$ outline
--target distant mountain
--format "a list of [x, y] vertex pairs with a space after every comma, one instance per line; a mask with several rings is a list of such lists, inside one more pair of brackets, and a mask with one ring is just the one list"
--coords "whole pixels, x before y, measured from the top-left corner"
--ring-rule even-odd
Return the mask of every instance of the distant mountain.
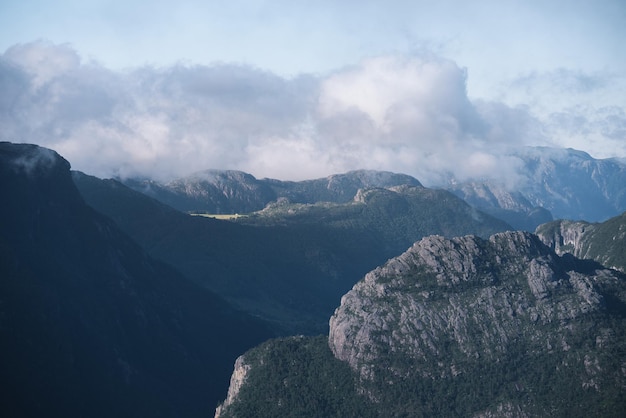
[[559, 220], [541, 225], [537, 228], [536, 233], [544, 243], [561, 255], [568, 253], [582, 259], [592, 259], [607, 267], [619, 270], [626, 273], [626, 212], [601, 223], [592, 223], [581, 221], [575, 221]]
[[519, 177], [515, 182], [514, 191], [503, 181], [490, 180], [455, 183], [443, 186], [479, 209], [505, 220], [518, 228], [531, 231], [540, 224], [551, 220], [547, 211], [557, 218], [570, 220], [603, 221], [626, 210], [626, 161], [618, 159], [595, 159], [583, 152], [571, 149], [560, 149], [540, 147], [528, 147], [510, 155], [520, 160]]
[[[438, 186], [450, 191], [481, 211], [503, 220], [518, 229], [532, 232], [540, 224], [551, 221], [553, 217], [574, 220], [603, 221], [626, 210], [626, 161], [618, 159], [595, 159], [583, 152], [571, 149], [561, 149], [542, 147], [525, 147], [508, 155], [519, 162], [516, 178], [457, 181], [451, 177], [448, 183]], [[161, 183], [151, 180], [124, 179], [124, 184], [184, 212], [202, 212], [219, 214], [236, 213], [249, 213], [263, 209], [267, 204], [285, 198], [292, 203], [307, 204], [321, 202], [346, 203], [351, 201], [358, 189], [385, 188], [404, 185], [421, 186], [420, 182], [411, 176], [381, 171], [359, 170], [318, 179], [294, 182], [269, 179], [258, 179], [247, 173], [229, 170], [207, 170], [167, 183]]]
[[331, 319], [328, 339], [299, 337], [270, 341], [247, 352], [237, 360], [227, 400], [216, 412], [219, 417], [248, 416], [269, 417], [303, 413], [312, 416], [427, 416], [522, 417], [538, 416], [621, 417], [626, 406], [626, 275], [570, 256], [561, 258], [531, 233], [505, 231], [486, 240], [471, 236], [448, 239], [436, 236], [425, 237], [406, 252], [367, 274], [346, 294]]
[[265, 182], [258, 180], [250, 174], [232, 170], [208, 170], [166, 183], [161, 183], [150, 180], [124, 179], [123, 183], [128, 186], [183, 212], [205, 212], [215, 214], [223, 214], [246, 213], [261, 209], [270, 201], [275, 200], [277, 196], [274, 190]]
[[296, 182], [271, 179], [257, 179], [250, 174], [232, 170], [208, 170], [166, 183], [161, 183], [151, 180], [126, 179], [122, 180], [124, 184], [181, 211], [188, 212], [203, 212], [217, 214], [249, 213], [263, 209], [268, 203], [284, 198], [294, 203], [305, 203], [328, 202], [343, 203], [351, 201], [358, 190], [364, 188], [388, 187], [402, 185], [422, 186], [419, 182], [411, 176], [381, 171], [359, 170], [341, 174], [332, 175], [325, 178]]
[[[153, 256], [171, 264], [198, 283], [216, 292], [241, 308], [274, 323], [280, 335], [301, 334], [316, 334], [326, 331], [329, 317], [342, 296], [368, 271], [401, 252], [415, 241], [430, 233], [451, 236], [471, 233], [486, 236], [495, 232], [510, 229], [508, 225], [472, 208], [449, 192], [416, 186], [407, 186], [357, 191], [348, 203], [295, 204], [283, 199], [250, 216], [231, 221], [222, 221], [180, 213], [113, 180], [102, 180], [74, 172], [74, 181], [88, 203], [111, 218]], [[325, 182], [324, 190], [341, 181], [352, 185], [383, 181], [387, 173], [357, 172]], [[334, 194], [345, 193], [348, 189], [341, 185]]]
[[172, 268], [150, 257], [109, 219], [87, 206], [72, 182], [69, 163], [53, 151], [32, 145], [0, 143], [0, 272], [0, 415], [4, 417], [43, 416], [135, 417], [140, 416], [206, 416], [226, 394], [230, 365], [239, 353], [273, 335], [265, 324], [235, 310], [222, 299], [193, 283]]

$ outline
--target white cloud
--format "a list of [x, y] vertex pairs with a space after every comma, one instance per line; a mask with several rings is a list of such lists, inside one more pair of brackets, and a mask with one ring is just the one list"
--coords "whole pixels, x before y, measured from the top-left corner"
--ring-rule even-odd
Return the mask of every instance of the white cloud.
[[68, 44], [60, 45], [55, 45], [49, 42], [40, 41], [24, 45], [20, 44], [14, 46], [10, 48], [5, 52], [4, 57], [6, 60], [20, 67], [27, 73], [33, 77], [33, 87], [37, 88], [56, 77], [71, 70], [78, 68], [80, 61], [79, 55]]
[[426, 184], [440, 183], [450, 172], [460, 178], [483, 176], [515, 177], [516, 161], [503, 156], [512, 146], [548, 144], [555, 139], [547, 135], [579, 130], [596, 139], [597, 144], [621, 140], [625, 125], [623, 107], [613, 109], [576, 119], [572, 111], [543, 123], [525, 106], [510, 107], [499, 102], [471, 101], [466, 92], [467, 72], [451, 61], [432, 55], [375, 57], [325, 76], [305, 76], [289, 79], [245, 65], [146, 67], [124, 72], [112, 71], [92, 62], [85, 64], [70, 46], [38, 42], [10, 48], [0, 59], [0, 123], [0, 140], [37, 143], [60, 152], [75, 168], [101, 177], [143, 175], [165, 179], [208, 168], [241, 169], [257, 176], [298, 180], [361, 168], [381, 169], [412, 174]]

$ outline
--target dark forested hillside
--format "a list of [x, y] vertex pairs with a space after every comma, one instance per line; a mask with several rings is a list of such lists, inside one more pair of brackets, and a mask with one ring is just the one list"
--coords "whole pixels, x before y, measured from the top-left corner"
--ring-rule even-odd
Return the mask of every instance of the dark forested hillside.
[[404, 250], [416, 240], [430, 234], [451, 236], [471, 233], [484, 236], [510, 228], [507, 224], [475, 210], [448, 192], [428, 189], [418, 186], [400, 186], [395, 188], [361, 190], [348, 203], [292, 204], [283, 199], [260, 212], [233, 222], [191, 216], [178, 212], [113, 180], [102, 180], [74, 172], [74, 181], [88, 203], [112, 218], [152, 255], [173, 265], [198, 283], [213, 290], [244, 309], [274, 323], [281, 334], [315, 334], [327, 331], [327, 320], [341, 298], [363, 274]]
[[3, 202], [0, 206], [0, 381], [3, 389], [0, 395], [0, 415], [5, 417], [44, 416], [136, 417], [141, 416], [207, 416], [226, 392], [231, 365], [237, 354], [273, 335], [263, 323], [235, 310], [219, 297], [196, 285], [171, 268], [151, 258], [110, 220], [86, 205], [72, 182], [68, 163], [52, 151], [34, 146], [0, 143], [0, 192]]

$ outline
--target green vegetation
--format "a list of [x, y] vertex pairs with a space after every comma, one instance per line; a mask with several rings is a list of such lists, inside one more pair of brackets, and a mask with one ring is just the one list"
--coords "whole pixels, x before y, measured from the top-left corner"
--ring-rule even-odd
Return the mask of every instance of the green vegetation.
[[[351, 417], [384, 416], [397, 417], [468, 416], [487, 411], [497, 412], [498, 407], [517, 409], [533, 416], [604, 417], [620, 417], [626, 407], [625, 382], [611, 371], [619, 370], [624, 354], [624, 344], [620, 343], [604, 349], [599, 355], [599, 363], [605, 372], [597, 376], [590, 376], [585, 367], [585, 353], [593, 341], [583, 339], [572, 341], [572, 349], [566, 353], [558, 352], [534, 354], [525, 346], [511, 344], [506, 355], [497, 361], [468, 360], [460, 353], [448, 352], [445, 361], [462, 366], [463, 372], [453, 377], [423, 377], [435, 370], [422, 361], [391, 351], [375, 360], [373, 380], [359, 380], [349, 367], [332, 356], [325, 337], [296, 337], [269, 341], [247, 353], [244, 358], [252, 367], [235, 403], [225, 410], [222, 417], [275, 417], [279, 416], [300, 417], [322, 416], [327, 417]], [[616, 324], [626, 330], [625, 323]], [[617, 339], [624, 341], [623, 335]]]
[[[453, 377], [423, 377], [418, 371], [425, 373], [436, 373], [437, 369], [418, 359], [412, 359], [400, 353], [387, 353], [384, 357], [376, 359], [374, 367], [374, 379], [363, 383], [365, 390], [378, 400], [376, 407], [387, 416], [417, 417], [448, 416], [471, 416], [487, 410], [495, 411], [499, 405], [514, 405], [532, 416], [605, 417], [621, 417], [626, 405], [624, 376], [618, 372], [624, 359], [624, 335], [621, 342], [598, 352], [599, 370], [597, 376], [587, 370], [585, 363], [596, 356], [588, 356], [589, 346], [595, 343], [590, 339], [580, 339], [570, 342], [572, 348], [567, 352], [556, 350], [551, 353], [534, 354], [526, 344], [510, 344], [505, 355], [496, 361], [470, 360], [462, 354], [449, 350], [441, 359], [447, 364], [459, 366], [464, 371]], [[626, 323], [619, 324], [623, 330]]]
[[354, 201], [346, 203], [337, 203], [321, 202], [313, 204], [290, 203], [284, 200], [268, 206], [262, 211], [256, 212], [238, 222], [245, 224], [259, 226], [268, 226], [283, 225], [287, 226], [304, 225], [313, 225], [338, 229], [348, 233], [352, 230], [367, 231], [386, 246], [388, 257], [401, 253], [414, 242], [425, 236], [436, 234], [450, 237], [471, 234], [486, 237], [496, 232], [512, 229], [506, 223], [477, 211], [449, 192], [412, 186], [403, 186], [390, 189], [372, 189], [361, 191]]
[[595, 224], [584, 240], [584, 251], [586, 256], [595, 260], [606, 266], [626, 272], [626, 212], [621, 215], [610, 219], [600, 224]]
[[221, 417], [358, 417], [378, 416], [363, 396], [357, 394], [354, 376], [348, 365], [334, 358], [328, 346], [326, 336], [316, 337], [293, 337], [269, 341], [247, 352], [244, 357], [246, 363], [252, 366], [240, 391], [236, 402], [225, 409]]
[[[617, 321], [595, 315], [577, 325], [587, 328], [599, 323], [610, 325], [619, 335], [613, 334], [612, 342], [589, 357], [589, 353], [596, 344], [595, 337], [586, 336], [572, 337], [569, 350], [537, 351], [539, 347], [516, 342], [509, 345], [506, 353], [495, 361], [473, 360], [448, 345], [440, 360], [463, 370], [455, 376], [437, 376], [439, 366], [389, 350], [372, 361], [372, 379], [359, 379], [349, 367], [332, 356], [325, 337], [296, 337], [269, 341], [245, 354], [245, 359], [252, 367], [235, 403], [226, 409], [222, 417], [313, 417], [357, 417], [378, 416], [401, 417], [427, 417], [440, 416], [465, 417], [488, 411], [496, 413], [499, 407], [522, 411], [530, 416], [597, 417], [621, 417], [626, 407], [626, 381], [619, 371], [623, 367], [626, 323], [623, 319]], [[597, 374], [589, 365], [597, 360], [599, 367]]]

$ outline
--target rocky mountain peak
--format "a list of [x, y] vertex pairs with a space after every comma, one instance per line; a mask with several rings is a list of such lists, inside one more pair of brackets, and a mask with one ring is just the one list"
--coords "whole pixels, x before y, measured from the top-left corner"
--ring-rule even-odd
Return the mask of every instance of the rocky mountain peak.
[[[568, 351], [574, 334], [578, 332], [576, 321], [588, 314], [606, 308], [604, 289], [619, 283], [623, 288], [623, 278], [608, 270], [579, 268], [564, 261], [532, 234], [524, 232], [504, 232], [492, 236], [487, 240], [472, 236], [448, 239], [438, 236], [427, 237], [416, 243], [406, 252], [369, 273], [342, 298], [340, 306], [330, 320], [329, 344], [336, 357], [347, 362], [365, 379], [374, 379], [378, 373], [388, 373], [376, 363], [389, 355], [409, 360], [415, 368], [414, 372], [430, 378], [451, 377], [468, 370], [475, 361], [502, 361], [512, 349], [518, 350], [521, 343], [529, 352]], [[392, 375], [399, 377], [408, 370], [392, 368]]]

